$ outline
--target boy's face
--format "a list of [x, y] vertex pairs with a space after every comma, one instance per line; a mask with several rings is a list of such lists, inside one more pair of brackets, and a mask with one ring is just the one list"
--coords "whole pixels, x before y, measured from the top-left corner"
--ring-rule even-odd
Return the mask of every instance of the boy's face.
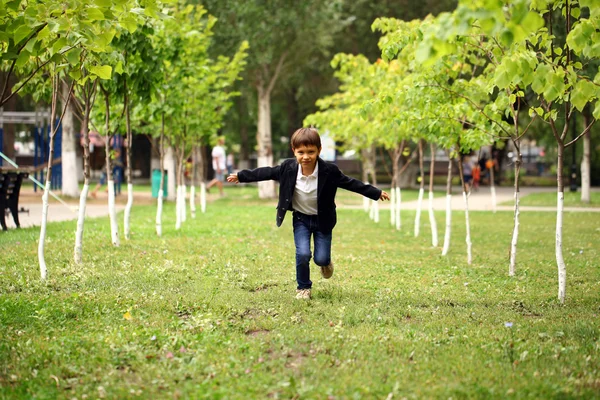
[[309, 166], [314, 166], [320, 153], [321, 149], [314, 145], [310, 145], [306, 146], [302, 145], [292, 149], [297, 160], [299, 164]]

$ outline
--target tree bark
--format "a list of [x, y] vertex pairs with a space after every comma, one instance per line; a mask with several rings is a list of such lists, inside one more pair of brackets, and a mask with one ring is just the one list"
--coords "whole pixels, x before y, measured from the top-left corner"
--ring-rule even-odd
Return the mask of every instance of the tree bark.
[[515, 163], [514, 192], [514, 223], [510, 249], [510, 253], [509, 276], [515, 276], [517, 246], [519, 233], [520, 215], [519, 203], [520, 201], [520, 183], [519, 179], [522, 162], [522, 156], [519, 144], [516, 140], [515, 143], [515, 150], [517, 155], [517, 159]]
[[421, 215], [424, 192], [424, 179], [423, 156], [423, 140], [421, 139], [418, 144], [419, 158], [419, 176], [420, 180], [419, 187], [419, 191], [417, 207], [414, 226], [414, 236], [418, 237], [420, 233], [420, 219]]
[[[258, 86], [258, 129], [257, 136], [258, 158], [258, 167], [262, 167], [273, 166], [272, 136], [271, 127], [270, 102], [270, 92], [262, 86]], [[259, 198], [276, 198], [275, 185], [274, 181], [263, 181], [258, 183]]]
[[431, 156], [430, 165], [429, 188], [429, 202], [428, 206], [429, 212], [429, 218], [432, 236], [432, 246], [437, 248], [438, 244], [437, 223], [436, 223], [433, 205], [434, 196], [433, 185], [434, 178], [435, 156], [435, 145], [432, 143], [430, 143], [430, 150]]
[[448, 151], [448, 169], [446, 187], [446, 220], [444, 240], [443, 248], [442, 253], [443, 256], [447, 255], [449, 250], [451, 234], [451, 228], [452, 210], [451, 206], [452, 194], [452, 159]]
[[158, 195], [157, 200], [157, 210], [155, 222], [156, 231], [158, 237], [162, 237], [162, 214], [164, 195], [164, 179], [165, 175], [164, 164], [164, 129], [165, 125], [164, 118], [164, 111], [161, 117], [161, 130], [159, 144], [159, 151], [160, 169], [161, 175], [160, 179]]
[[458, 163], [459, 174], [461, 182], [463, 193], [463, 198], [465, 206], [465, 213], [466, 233], [466, 237], [465, 239], [467, 247], [467, 263], [470, 265], [472, 262], [472, 246], [470, 232], [469, 212], [468, 201], [467, 188], [464, 179], [463, 169], [462, 164], [462, 160], [459, 159], [457, 165]]
[[107, 178], [108, 198], [108, 207], [111, 232], [111, 239], [113, 246], [118, 247], [120, 246], [117, 217], [116, 216], [115, 191], [112, 163], [110, 155], [111, 154], [110, 141], [112, 135], [110, 131], [110, 108], [109, 93], [104, 90], [105, 106], [105, 127], [106, 131], [105, 138], [105, 165]]
[[127, 169], [126, 170], [128, 198], [124, 213], [124, 233], [126, 240], [130, 240], [130, 218], [133, 201], [132, 165], [131, 154], [133, 142], [131, 126], [130, 115], [129, 97], [127, 91], [127, 86], [125, 80], [125, 89], [124, 104], [126, 115], [126, 135], [127, 139], [126, 156]]
[[62, 84], [62, 97], [67, 105], [67, 108], [62, 121], [62, 147], [61, 151], [62, 175], [62, 192], [63, 196], [76, 197], [80, 194], [78, 183], [77, 162], [77, 141], [75, 129], [74, 112], [73, 104], [68, 100], [69, 92], [69, 88], [67, 84]]
[[[581, 167], [581, 202], [590, 203], [591, 199], [590, 191], [591, 189], [591, 133], [589, 129], [583, 137], [583, 154], [580, 169]], [[589, 105], [584, 108], [583, 117], [584, 115], [584, 129], [588, 127], [591, 123], [590, 107]]]
[[90, 115], [97, 86], [96, 81], [92, 84], [86, 84], [83, 90], [84, 103], [82, 125], [82, 132], [84, 140], [83, 152], [84, 182], [83, 189], [80, 195], [75, 245], [74, 250], [74, 260], [76, 264], [82, 263], [82, 247], [84, 228], [85, 214], [87, 202], [87, 197], [89, 190], [90, 167], [89, 134], [89, 123]]
[[558, 299], [561, 304], [565, 303], [566, 291], [566, 265], [564, 261], [562, 250], [562, 230], [563, 222], [564, 200], [564, 182], [563, 178], [564, 156], [564, 142], [559, 139], [557, 148], [558, 152], [557, 161], [557, 211], [556, 234], [555, 252], [558, 271]]

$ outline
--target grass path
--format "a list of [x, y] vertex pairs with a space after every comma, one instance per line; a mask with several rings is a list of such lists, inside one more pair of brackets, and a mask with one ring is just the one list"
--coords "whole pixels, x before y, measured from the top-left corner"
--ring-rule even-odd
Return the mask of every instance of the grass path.
[[[600, 390], [600, 246], [600, 214], [565, 214], [564, 252], [568, 270], [567, 305], [557, 304], [557, 276], [554, 258], [554, 215], [550, 213], [523, 213], [516, 278], [507, 277], [512, 212], [471, 212], [474, 264], [466, 266], [463, 213], [453, 214], [453, 244], [449, 257], [430, 247], [429, 226], [421, 227], [422, 237], [412, 237], [414, 212], [403, 213], [404, 232], [396, 232], [387, 223], [373, 224], [361, 210], [340, 210], [332, 248], [336, 269], [333, 279], [324, 281], [314, 269], [312, 302], [295, 301], [294, 248], [289, 217], [279, 230], [275, 225], [275, 209], [243, 196], [230, 196], [210, 204], [206, 214], [188, 220], [181, 231], [174, 230], [174, 207], [167, 205], [163, 239], [154, 237], [154, 206], [135, 207], [132, 217], [132, 239], [118, 248], [111, 248], [108, 219], [86, 221], [83, 266], [71, 263], [75, 222], [49, 224], [47, 250], [48, 282], [40, 283], [36, 254], [39, 232], [36, 228], [2, 233], [0, 264], [0, 398], [320, 398], [541, 398], [596, 397]], [[438, 225], [443, 226], [443, 213], [437, 213]], [[381, 221], [389, 220], [383, 211]]]

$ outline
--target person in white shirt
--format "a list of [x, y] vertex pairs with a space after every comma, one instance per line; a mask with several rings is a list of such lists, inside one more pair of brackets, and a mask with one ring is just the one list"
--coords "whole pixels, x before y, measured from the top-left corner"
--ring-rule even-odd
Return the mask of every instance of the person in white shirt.
[[212, 166], [215, 172], [214, 178], [208, 184], [206, 188], [208, 192], [212, 186], [217, 185], [219, 189], [220, 195], [222, 197], [224, 196], [223, 187], [223, 183], [225, 179], [226, 163], [226, 154], [224, 146], [225, 141], [222, 137], [218, 139], [217, 145], [213, 148], [211, 153], [212, 159]]
[[[322, 148], [318, 131], [313, 128], [300, 128], [292, 135], [291, 144], [295, 158], [287, 160], [275, 167], [264, 167], [251, 170], [243, 170], [228, 176], [227, 180], [234, 183], [270, 180], [276, 180], [280, 182], [279, 199], [277, 210], [277, 225], [281, 226], [287, 210], [293, 211], [293, 226], [296, 251], [296, 272], [297, 285], [296, 299], [311, 299], [310, 258], [320, 267], [322, 276], [327, 279], [333, 275], [333, 265], [331, 261], [331, 252], [332, 232], [337, 220], [335, 201], [336, 192], [338, 187], [358, 193], [375, 200], [389, 200], [389, 195], [384, 191], [343, 174], [335, 164], [326, 162], [319, 157]], [[314, 239], [314, 257], [312, 257], [310, 244], [312, 235]]]

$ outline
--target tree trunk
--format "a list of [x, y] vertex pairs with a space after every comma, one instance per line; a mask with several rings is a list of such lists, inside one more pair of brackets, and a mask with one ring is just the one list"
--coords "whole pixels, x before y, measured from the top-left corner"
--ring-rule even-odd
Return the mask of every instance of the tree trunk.
[[496, 165], [496, 163], [494, 159], [492, 159], [493, 162], [492, 167], [490, 170], [490, 189], [492, 201], [492, 205], [493, 213], [496, 213], [497, 209], [497, 202], [495, 184], [495, 172], [494, 172]]
[[163, 168], [165, 169], [167, 176], [167, 186], [168, 184], [167, 193], [167, 199], [172, 201], [177, 199], [176, 198], [177, 177], [176, 172], [176, 162], [174, 154], [173, 146], [169, 145], [164, 149], [163, 158]]
[[69, 92], [69, 86], [63, 83], [62, 88], [62, 98], [68, 103], [67, 108], [62, 121], [62, 153], [61, 157], [62, 171], [62, 195], [76, 198], [80, 193], [78, 185], [77, 160], [77, 141], [75, 132], [74, 109], [73, 104], [68, 100]]
[[124, 233], [126, 240], [130, 240], [130, 218], [133, 201], [132, 165], [131, 154], [133, 142], [130, 117], [129, 97], [127, 91], [126, 80], [125, 82], [125, 88], [124, 105], [126, 113], [126, 135], [127, 139], [126, 156], [127, 169], [126, 170], [128, 198], [124, 213]]
[[420, 179], [418, 200], [416, 213], [414, 227], [414, 236], [418, 238], [420, 231], [420, 221], [424, 191], [424, 179], [423, 156], [423, 140], [421, 139], [418, 144], [419, 160], [419, 179]]
[[157, 236], [160, 237], [162, 236], [162, 215], [164, 191], [164, 179], [165, 175], [164, 164], [164, 111], [161, 118], [161, 130], [159, 148], [160, 169], [161, 173], [158, 195], [157, 202], [157, 212], [155, 222]]
[[520, 196], [520, 188], [519, 179], [522, 162], [522, 156], [519, 144], [515, 142], [515, 147], [517, 156], [517, 160], [515, 163], [515, 175], [514, 186], [515, 190], [514, 195], [514, 224], [511, 242], [509, 272], [509, 276], [515, 276], [516, 261], [516, 257], [520, 222], [519, 218], [520, 214], [519, 206]]
[[435, 158], [435, 146], [432, 142], [430, 145], [431, 158], [430, 163], [429, 190], [429, 218], [432, 236], [432, 246], [437, 248], [438, 244], [437, 224], [436, 223], [433, 205], [434, 196], [433, 187], [434, 176]]
[[[581, 167], [581, 202], [590, 203], [591, 199], [590, 195], [591, 183], [591, 133], [589, 129], [583, 136], [583, 154], [580, 169]], [[584, 119], [584, 129], [588, 127], [591, 124], [590, 107], [586, 106], [583, 113]]]
[[80, 196], [77, 225], [76, 236], [74, 251], [74, 260], [76, 264], [80, 264], [82, 261], [82, 249], [85, 215], [87, 200], [87, 196], [89, 191], [90, 165], [89, 134], [89, 122], [92, 105], [92, 101], [95, 97], [96, 83], [86, 85], [87, 90], [83, 90], [84, 96], [84, 105], [82, 125], [82, 132], [84, 140], [83, 152], [84, 176], [84, 182], [83, 189]]
[[106, 116], [105, 117], [105, 127], [106, 131], [105, 138], [105, 163], [107, 179], [108, 197], [108, 207], [110, 222], [112, 246], [119, 247], [120, 245], [118, 230], [118, 224], [116, 215], [115, 194], [114, 180], [112, 171], [113, 169], [110, 154], [111, 154], [110, 141], [111, 137], [110, 126], [110, 110], [109, 93], [104, 91]]
[[450, 152], [448, 152], [448, 170], [446, 186], [446, 220], [444, 240], [442, 255], [444, 256], [448, 254], [450, 244], [451, 232], [451, 228], [452, 210], [451, 206], [452, 196], [452, 160], [450, 156]]
[[[257, 134], [258, 160], [258, 167], [262, 167], [273, 166], [272, 140], [270, 106], [270, 91], [262, 85], [257, 85], [258, 97], [258, 129]], [[273, 180], [258, 182], [259, 198], [263, 199], [276, 197], [275, 184]]]
[[394, 150], [392, 156], [392, 180], [390, 194], [391, 198], [390, 207], [390, 222], [392, 226], [397, 227], [397, 218], [399, 218], [399, 210], [397, 206], [397, 198], [398, 194], [396, 189], [399, 188], [399, 163], [402, 152], [405, 145], [405, 140], [401, 140], [403, 141]]
[[467, 189], [466, 184], [464, 180], [464, 177], [462, 165], [462, 160], [459, 159], [458, 162], [459, 174], [461, 182], [463, 193], [463, 198], [465, 206], [465, 212], [466, 234], [467, 256], [467, 261], [470, 266], [472, 259], [472, 246], [470, 232], [469, 213], [468, 202]]
[[44, 280], [47, 278], [47, 269], [44, 252], [45, 248], [45, 240], [46, 234], [48, 209], [49, 205], [48, 200], [51, 183], [51, 174], [54, 152], [54, 138], [58, 125], [56, 122], [56, 111], [58, 100], [58, 93], [59, 89], [58, 76], [54, 76], [52, 79], [52, 98], [50, 124], [49, 153], [44, 192], [42, 198], [42, 217], [38, 247], [38, 259], [40, 267], [41, 279]]
[[557, 174], [557, 211], [556, 234], [555, 252], [558, 270], [558, 298], [561, 304], [565, 303], [566, 291], [566, 266], [563, 258], [562, 249], [562, 230], [563, 220], [564, 198], [564, 184], [563, 177], [564, 155], [564, 143], [560, 140], [558, 141]]
[[196, 217], [195, 193], [196, 178], [196, 174], [197, 170], [196, 166], [197, 158], [197, 147], [193, 145], [191, 159], [192, 157], [192, 168], [190, 178], [190, 208], [191, 216], [194, 220]]

